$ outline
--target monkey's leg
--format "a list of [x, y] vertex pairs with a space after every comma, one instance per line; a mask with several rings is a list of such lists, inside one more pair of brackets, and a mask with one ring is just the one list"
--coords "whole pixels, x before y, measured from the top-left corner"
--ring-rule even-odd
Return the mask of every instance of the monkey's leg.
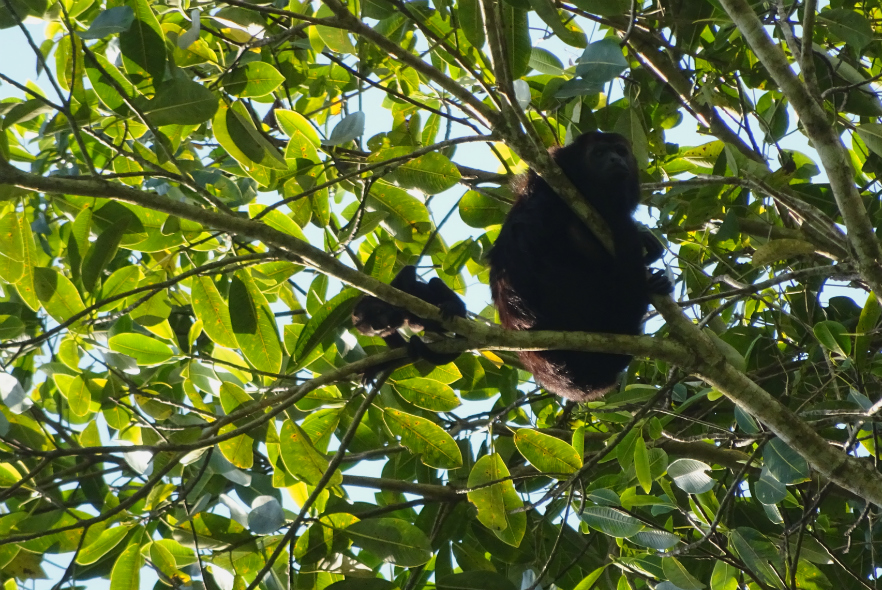
[[428, 282], [429, 296], [427, 301], [437, 306], [440, 310], [444, 319], [449, 319], [453, 317], [466, 317], [466, 307], [462, 299], [439, 278], [433, 278]]

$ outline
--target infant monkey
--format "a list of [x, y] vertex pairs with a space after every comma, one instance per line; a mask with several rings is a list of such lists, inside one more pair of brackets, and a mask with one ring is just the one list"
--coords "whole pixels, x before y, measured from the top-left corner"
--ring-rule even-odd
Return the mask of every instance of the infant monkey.
[[[355, 307], [352, 314], [353, 325], [361, 334], [369, 336], [381, 336], [390, 348], [407, 347], [409, 357], [414, 360], [424, 359], [433, 364], [438, 365], [450, 363], [458, 357], [460, 353], [440, 353], [430, 350], [420, 337], [413, 335], [407, 342], [398, 330], [406, 326], [415, 332], [419, 331], [441, 333], [445, 331], [438, 322], [426, 319], [372, 296], [365, 296]], [[416, 267], [411, 264], [403, 268], [391, 282], [391, 286], [423, 300], [438, 307], [445, 319], [456, 317], [466, 317], [466, 306], [459, 296], [439, 278], [432, 278], [428, 283], [424, 282], [417, 276]], [[385, 367], [379, 367], [365, 374], [365, 381], [372, 381], [377, 372]]]

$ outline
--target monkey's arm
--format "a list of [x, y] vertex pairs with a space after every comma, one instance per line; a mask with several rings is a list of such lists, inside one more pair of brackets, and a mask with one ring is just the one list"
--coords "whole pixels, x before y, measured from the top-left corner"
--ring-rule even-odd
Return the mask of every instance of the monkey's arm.
[[639, 229], [641, 241], [644, 249], [645, 250], [644, 261], [647, 265], [660, 259], [664, 252], [664, 246], [649, 229], [641, 225]]

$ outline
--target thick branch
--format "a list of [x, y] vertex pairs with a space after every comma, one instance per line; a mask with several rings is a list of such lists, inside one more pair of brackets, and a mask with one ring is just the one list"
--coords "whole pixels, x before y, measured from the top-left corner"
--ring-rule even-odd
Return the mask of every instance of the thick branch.
[[826, 112], [812, 97], [810, 90], [793, 72], [782, 50], [772, 41], [760, 20], [745, 0], [720, 0], [723, 6], [757, 57], [777, 83], [795, 110], [825, 169], [839, 209], [847, 229], [848, 238], [855, 251], [861, 273], [878, 297], [882, 297], [882, 251], [854, 181], [854, 174], [847, 151], [829, 120]]

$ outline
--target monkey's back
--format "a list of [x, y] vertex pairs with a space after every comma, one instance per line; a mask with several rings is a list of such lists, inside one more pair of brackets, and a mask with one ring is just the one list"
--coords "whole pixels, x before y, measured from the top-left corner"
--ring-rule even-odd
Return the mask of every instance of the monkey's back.
[[[517, 191], [522, 195], [510, 212], [490, 254], [492, 295], [504, 327], [511, 329], [556, 330], [640, 334], [642, 321], [649, 304], [641, 239], [629, 208], [602, 211], [614, 237], [617, 255], [614, 259], [593, 235], [541, 178], [531, 173]], [[617, 376], [632, 359], [627, 355], [565, 351], [533, 351], [518, 353], [524, 365], [547, 390], [577, 401], [597, 399], [615, 385]], [[604, 192], [604, 187], [593, 187], [594, 191]]]

